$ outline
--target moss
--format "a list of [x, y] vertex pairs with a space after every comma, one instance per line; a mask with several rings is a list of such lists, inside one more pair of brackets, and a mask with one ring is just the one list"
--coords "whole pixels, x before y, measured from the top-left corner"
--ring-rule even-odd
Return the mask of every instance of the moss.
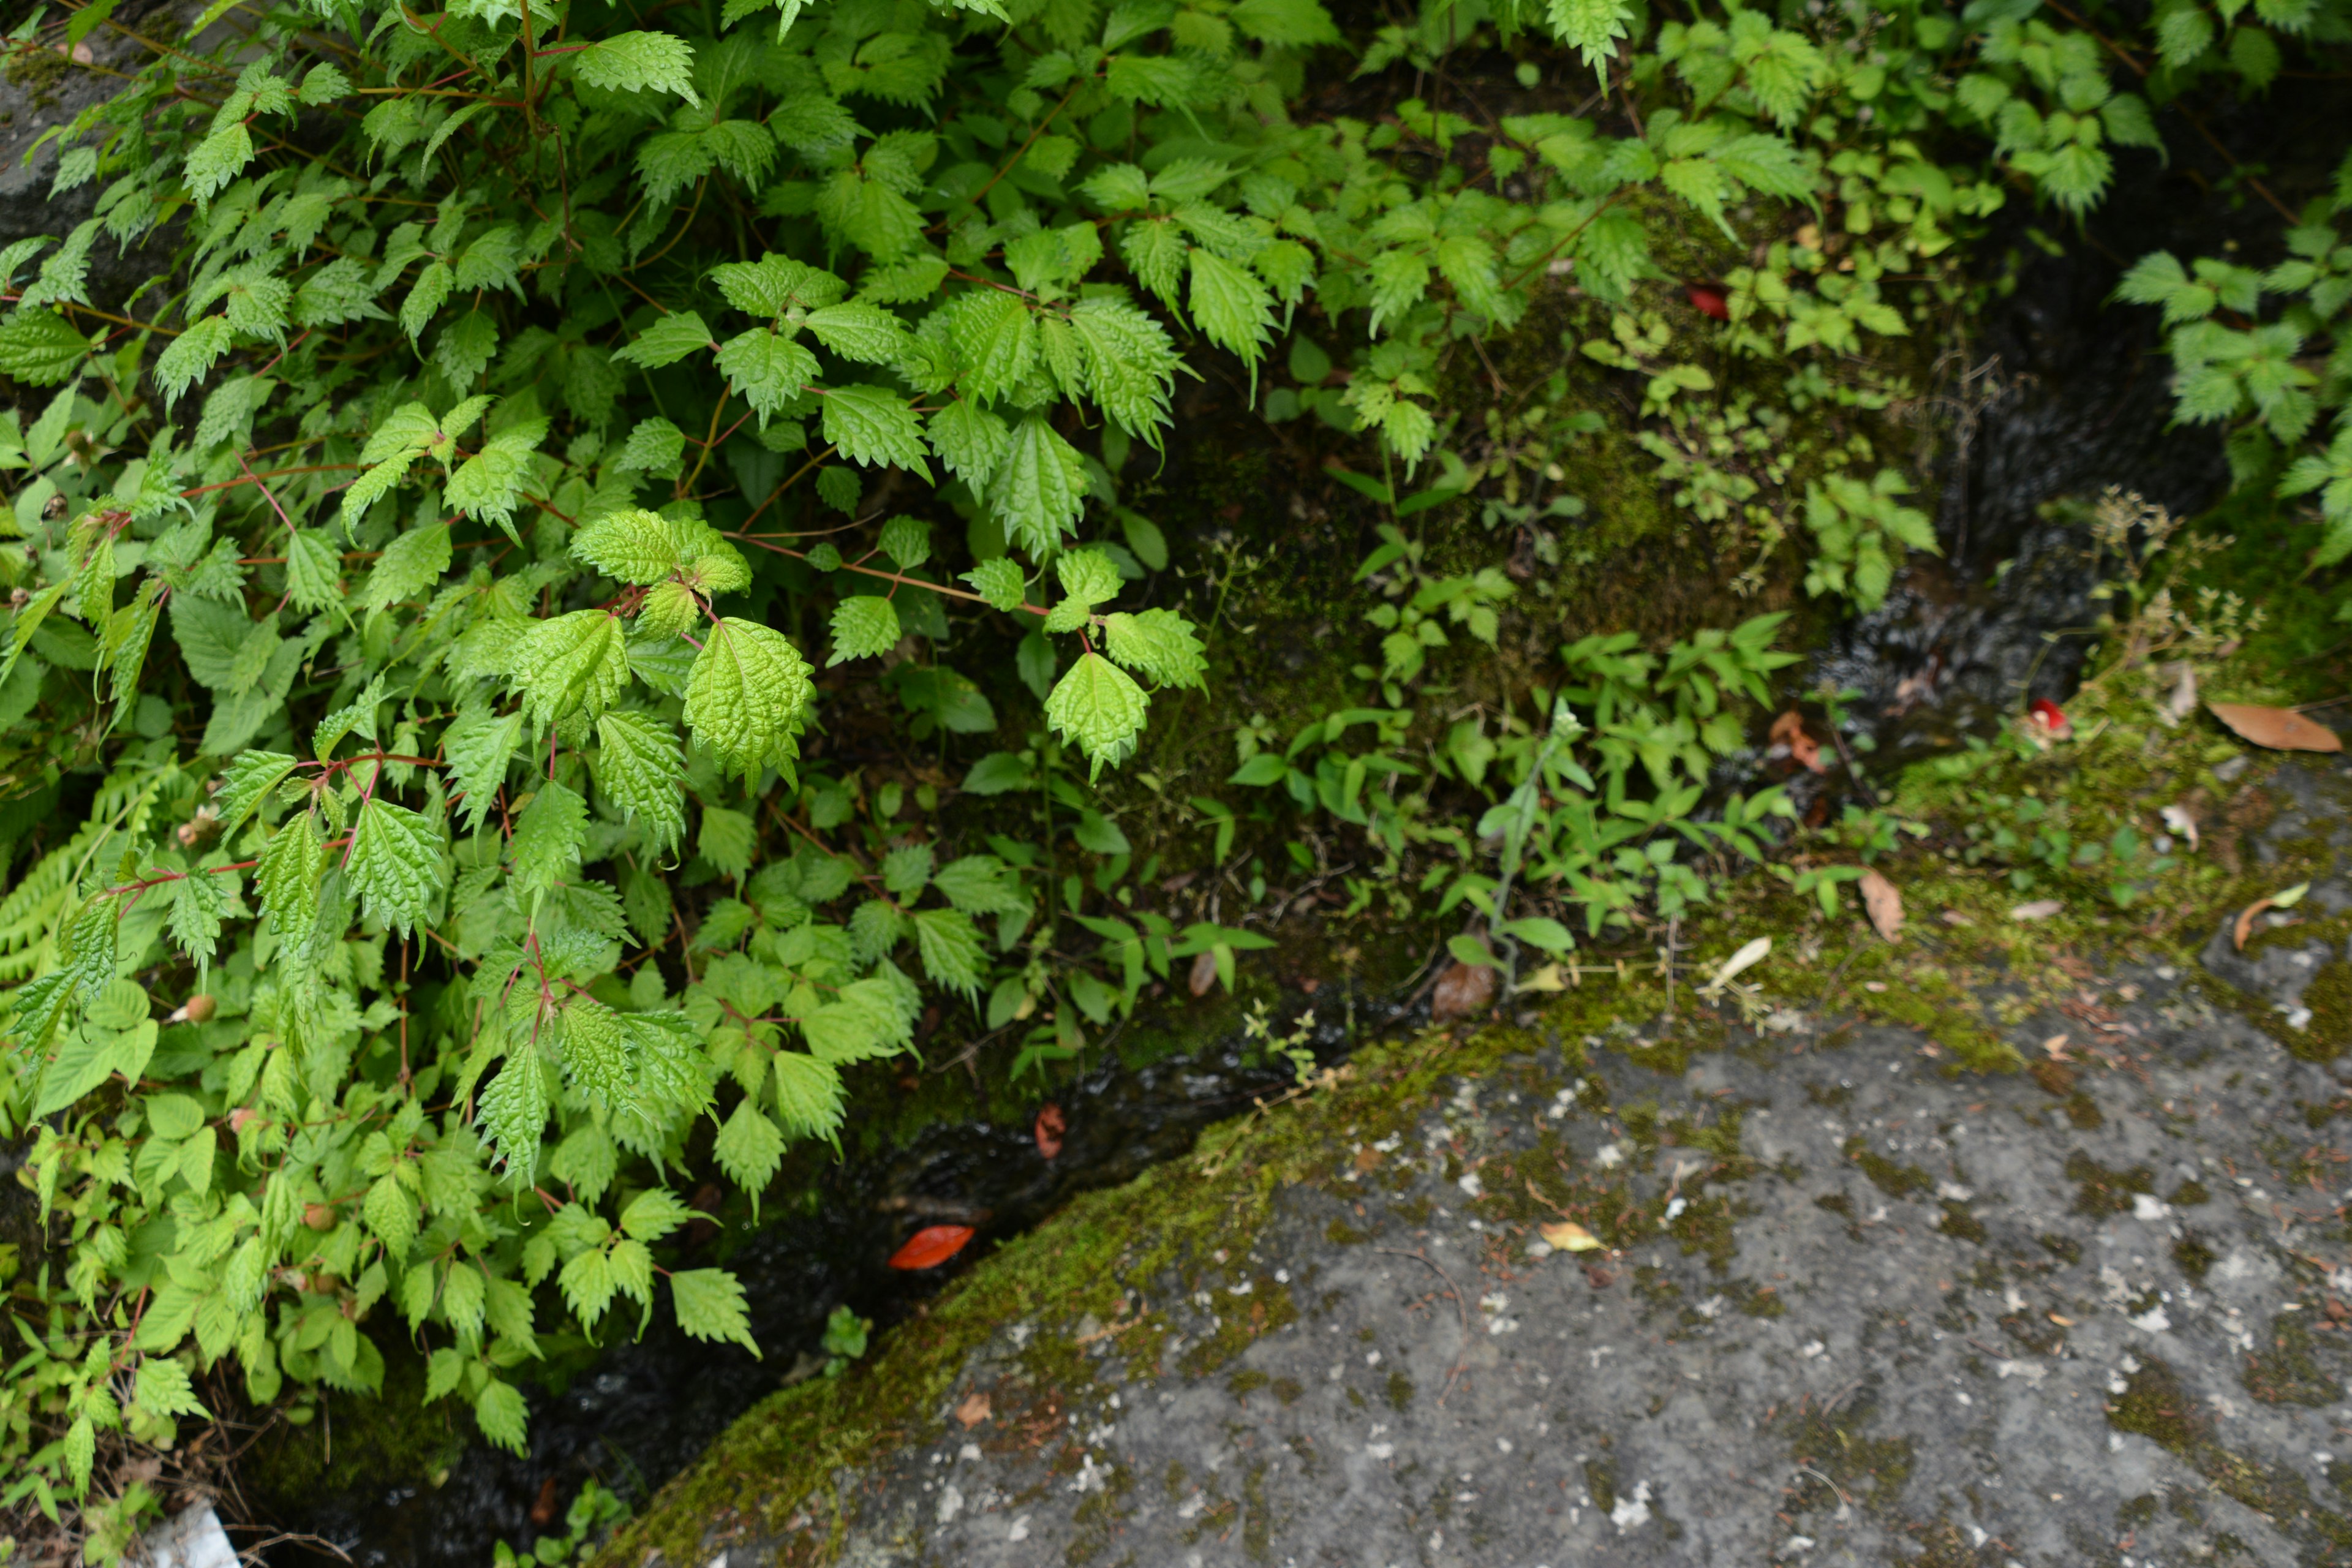
[[1885, 1518], [1895, 1512], [1916, 1463], [1914, 1440], [1906, 1436], [1870, 1436], [1866, 1431], [1876, 1413], [1874, 1406], [1865, 1403], [1833, 1411], [1811, 1408], [1781, 1417], [1779, 1424], [1788, 1438], [1790, 1456], [1801, 1468], [1791, 1509], [1800, 1511], [1837, 1507], [1849, 1497], [1862, 1508]]
[[2167, 1202], [2174, 1207], [2189, 1207], [2205, 1205], [2210, 1201], [2210, 1194], [2203, 1184], [2192, 1178], [2182, 1182]]
[[1848, 1138], [1843, 1148], [1845, 1156], [1856, 1165], [1875, 1186], [1891, 1197], [1903, 1198], [1933, 1191], [1936, 1184], [1925, 1170], [1916, 1165], [1901, 1164], [1870, 1149], [1860, 1136]]
[[1941, 1205], [1945, 1215], [1937, 1228], [1945, 1234], [1981, 1246], [1989, 1238], [1986, 1227], [1964, 1203], [1948, 1201]]
[[2150, 1358], [2126, 1378], [2125, 1390], [2105, 1408], [2110, 1426], [2121, 1432], [2145, 1436], [2175, 1454], [2187, 1458], [2203, 1438], [2194, 1398], [2184, 1390], [2168, 1363], [2158, 1358]]
[[2194, 1282], [2201, 1284], [2218, 1257], [2200, 1233], [2189, 1229], [2175, 1241], [2171, 1249], [2171, 1256], [2183, 1273]]
[[1227, 1386], [1237, 1401], [1245, 1404], [1249, 1394], [1267, 1385], [1270, 1380], [1265, 1373], [1254, 1369], [1244, 1369], [1234, 1373], [1227, 1381]]
[[1386, 1396], [1391, 1405], [1401, 1413], [1409, 1408], [1415, 1394], [1415, 1386], [1412, 1379], [1400, 1370], [1391, 1372], [1386, 1383]]
[[240, 1480], [260, 1498], [316, 1502], [320, 1498], [378, 1488], [386, 1477], [415, 1478], [437, 1488], [473, 1435], [469, 1423], [453, 1425], [447, 1402], [425, 1405], [425, 1363], [402, 1341], [381, 1346], [386, 1370], [380, 1397], [322, 1392], [320, 1416], [302, 1427], [281, 1422], [270, 1427], [241, 1463]]
[[2307, 1061], [2328, 1062], [2342, 1055], [2352, 1043], [2352, 964], [2338, 957], [2319, 964], [2302, 994], [2301, 1004], [2312, 1011], [2306, 1028], [2280, 1036], [2289, 1053]]
[[2242, 1380], [2247, 1392], [2257, 1400], [2273, 1404], [2292, 1404], [2319, 1408], [2332, 1405], [2343, 1397], [2344, 1388], [2315, 1360], [2314, 1337], [2301, 1312], [2281, 1312], [2273, 1319], [2268, 1350], [2248, 1356]]
[[[1080, 1194], [1051, 1222], [979, 1259], [914, 1319], [883, 1335], [873, 1352], [838, 1379], [814, 1379], [766, 1399], [723, 1434], [696, 1466], [672, 1480], [594, 1559], [595, 1568], [635, 1568], [652, 1549], [674, 1563], [694, 1563], [705, 1531], [740, 1518], [769, 1531], [815, 1499], [830, 1498], [833, 1475], [937, 1432], [955, 1379], [972, 1353], [1009, 1326], [1053, 1308], [1020, 1355], [1030, 1381], [1064, 1406], [1094, 1377], [1095, 1357], [1111, 1345], [1133, 1365], [1157, 1365], [1171, 1331], [1164, 1314], [1149, 1309], [1126, 1331], [1087, 1348], [1076, 1345], [1073, 1325], [1089, 1312], [1107, 1324], [1130, 1320], [1132, 1291], [1148, 1302], [1241, 1279], [1215, 1256], [1243, 1257], [1265, 1235], [1278, 1197], [1301, 1184], [1337, 1184], [1354, 1138], [1376, 1138], [1415, 1122], [1444, 1077], [1479, 1074], [1538, 1045], [1533, 1034], [1492, 1026], [1465, 1037], [1440, 1032], [1362, 1047], [1344, 1085], [1262, 1114], [1254, 1113], [1204, 1132], [1198, 1153], [1152, 1168], [1124, 1186]], [[1219, 1292], [1222, 1327], [1180, 1357], [1194, 1376], [1214, 1374], [1258, 1336], [1297, 1320], [1298, 1307], [1289, 1288], [1258, 1277], [1246, 1299]], [[1618, 998], [1591, 987], [1554, 999], [1547, 1026], [1565, 1035], [1594, 1032]], [[1410, 1402], [1412, 1384], [1400, 1373], [1391, 1381], [1391, 1398]]]
[[2154, 1194], [2154, 1176], [2147, 1165], [2138, 1165], [2118, 1172], [2103, 1167], [2080, 1150], [2069, 1157], [2063, 1170], [2068, 1178], [2078, 1183], [2075, 1211], [2093, 1216], [2131, 1212], [2135, 1195]]

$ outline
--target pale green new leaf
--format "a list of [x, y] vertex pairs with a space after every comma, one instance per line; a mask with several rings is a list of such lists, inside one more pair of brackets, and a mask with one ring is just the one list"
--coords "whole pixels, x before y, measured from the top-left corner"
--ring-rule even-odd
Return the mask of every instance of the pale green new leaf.
[[1090, 651], [1084, 654], [1053, 688], [1045, 708], [1046, 719], [1064, 738], [1078, 747], [1091, 762], [1091, 776], [1098, 777], [1104, 764], [1117, 765], [1131, 752], [1145, 719], [1149, 699], [1134, 680], [1108, 659]]
[[1009, 558], [1002, 556], [984, 562], [962, 574], [963, 579], [994, 608], [1007, 612], [1019, 608], [1024, 601], [1026, 584], [1021, 569]]
[[729, 770], [752, 776], [798, 733], [811, 694], [811, 668], [784, 636], [763, 625], [729, 616], [712, 626], [688, 678], [684, 717], [702, 748]]
[[1137, 613], [1115, 612], [1104, 617], [1105, 648], [1109, 657], [1160, 686], [1202, 687], [1206, 670], [1205, 649], [1190, 624], [1175, 613], [1160, 607]]
[[571, 553], [617, 582], [648, 586], [668, 577], [682, 565], [680, 531], [660, 514], [636, 507], [609, 512], [584, 526], [572, 537]]
[[675, 1271], [668, 1278], [679, 1329], [690, 1336], [709, 1342], [739, 1343], [758, 1358], [760, 1351], [750, 1331], [742, 1288], [731, 1273], [716, 1268]]
[[533, 724], [544, 727], [573, 710], [583, 711], [592, 718], [609, 707], [630, 678], [626, 642], [618, 619], [602, 609], [585, 609], [539, 622], [519, 641], [514, 654], [517, 680]]

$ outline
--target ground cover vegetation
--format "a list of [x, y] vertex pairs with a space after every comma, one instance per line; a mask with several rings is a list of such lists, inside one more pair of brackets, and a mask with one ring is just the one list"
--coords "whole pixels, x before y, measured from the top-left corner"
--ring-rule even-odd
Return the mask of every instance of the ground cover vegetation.
[[[320, 1389], [376, 1392], [393, 1336], [494, 1443], [523, 1444], [530, 1366], [667, 1312], [690, 1335], [750, 1343], [737, 1281], [676, 1256], [696, 1184], [714, 1174], [757, 1203], [791, 1148], [836, 1137], [850, 1097], [923, 1037], [1040, 1082], [1166, 984], [1225, 989], [1286, 906], [1446, 933], [1457, 959], [1541, 989], [1585, 946], [1700, 910], [1790, 828], [1780, 788], [1716, 782], [1790, 697], [1793, 627], [1882, 603], [1909, 552], [1937, 550], [1905, 431], [2000, 271], [1972, 247], [2007, 208], [2058, 246], [2131, 156], [2163, 157], [2288, 74], [2341, 72], [2352, 13], [2340, 0], [2074, 11], [2023, 3], [1688, 11], [1587, 0], [1341, 25], [1315, 0], [667, 5], [230, 5], [120, 19], [103, 0], [28, 16], [9, 49], [63, 60], [100, 28], [146, 38], [150, 63], [55, 135], [57, 188], [99, 192], [87, 223], [0, 249], [12, 605], [0, 668], [0, 980], [8, 984], [0, 1131], [22, 1141], [39, 1244], [0, 1255], [15, 1337], [0, 1393], [1, 1507], [116, 1552], [157, 1500], [127, 1468], [233, 1399], [304, 1417]], [[2233, 165], [2233, 190], [2277, 210], [2277, 255], [2143, 258], [2119, 291], [2168, 321], [2182, 419], [2226, 426], [2244, 516], [2326, 567], [2352, 549], [2349, 162], [2326, 146], [2304, 190]], [[1285, 547], [1286, 498], [1254, 495], [1246, 528], [1181, 528], [1151, 505], [1180, 399], [1322, 434], [1355, 545], [1322, 603], [1310, 715], [1277, 724], [1219, 694], [1230, 594]], [[1591, 622], [1601, 586], [1640, 540], [1724, 563], [1704, 612]], [[1901, 829], [1879, 811], [1777, 869], [1822, 907]], [[2242, 637], [2243, 606], [2186, 604], [2132, 569], [2130, 618], [2210, 650]], [[170, 264], [126, 300], [92, 299], [93, 258], [142, 245]], [[2069, 839], [2049, 868], [2128, 893]], [[1614, 465], [1657, 504], [1642, 521], [1600, 479]], [[1503, 113], [1447, 79], [1478, 59]]]

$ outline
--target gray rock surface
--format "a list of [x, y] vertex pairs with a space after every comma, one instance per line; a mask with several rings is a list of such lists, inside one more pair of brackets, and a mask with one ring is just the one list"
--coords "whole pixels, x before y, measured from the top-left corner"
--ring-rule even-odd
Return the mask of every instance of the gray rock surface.
[[[943, 1436], [838, 1481], [776, 1532], [749, 1519], [713, 1520], [704, 1555], [735, 1568], [821, 1556], [854, 1564], [1360, 1565], [1363, 1568], [1689, 1564], [2162, 1565], [2352, 1563], [2352, 1056], [2289, 1015], [2341, 941], [2304, 945], [2289, 925], [2243, 959], [2224, 929], [2212, 962], [2260, 993], [2248, 998], [2195, 971], [2135, 966], [2084, 982], [2009, 1031], [2033, 1073], [1965, 1077], [1920, 1033], [1783, 1012], [1708, 1050], [1690, 1025], [1557, 1043], [1448, 1086], [1387, 1141], [1332, 1148], [1330, 1180], [1286, 1188], [1248, 1256], [1220, 1257], [1192, 1294], [1164, 1279], [1129, 1300], [1173, 1331], [1153, 1359], [1129, 1354], [1119, 1325], [1059, 1321], [1045, 1302], [973, 1357], [937, 1413]], [[2340, 763], [2289, 770], [2252, 854], [2287, 869], [2347, 839]], [[1551, 1252], [1538, 1222], [1563, 1207], [1639, 1237], [1621, 1251]], [[1258, 1312], [1259, 1335], [1209, 1371], [1184, 1354]], [[2323, 877], [2298, 920], [2352, 907], [2352, 889]]]
[[[1620, 1118], [1560, 1108], [1543, 1058], [1459, 1088], [1395, 1156], [1422, 1166], [1409, 1184], [1352, 1203], [1304, 1188], [1227, 1284], [1166, 1308], [1197, 1339], [1262, 1291], [1286, 1297], [1298, 1315], [1210, 1378], [1148, 1374], [1100, 1340], [1096, 1385], [1065, 1409], [1024, 1380], [1024, 1324], [973, 1363], [957, 1394], [990, 1393], [991, 1420], [848, 1483], [846, 1563], [1013, 1564], [1067, 1559], [1156, 1564], [1851, 1563], [2352, 1563], [2352, 1440], [2342, 1399], [2352, 1352], [2341, 1122], [2345, 1085], [2161, 973], [2147, 973], [2102, 1039], [2072, 1114], [2029, 1079], [1948, 1079], [1906, 1030], [1864, 1028], [1838, 1044], [1809, 1031], [1662, 1079], [1604, 1047], [1594, 1074], [1617, 1107], [1654, 1100], [1661, 1120], [1720, 1129], [1737, 1115], [1742, 1167], [1702, 1152], [1633, 1147]], [[1659, 1238], [1606, 1260], [1532, 1255], [1522, 1236], [1475, 1218], [1463, 1179], [1533, 1155], [1589, 1168], [1615, 1152], [1635, 1166], [1634, 1194], [1687, 1204]], [[742, 1542], [729, 1555], [739, 1568], [784, 1542]]]

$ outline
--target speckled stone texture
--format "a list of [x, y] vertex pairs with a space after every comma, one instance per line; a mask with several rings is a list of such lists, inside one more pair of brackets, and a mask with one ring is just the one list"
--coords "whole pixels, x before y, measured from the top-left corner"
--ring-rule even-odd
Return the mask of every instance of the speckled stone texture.
[[[1963, 1077], [1918, 1033], [1781, 1015], [1776, 1028], [1679, 1061], [1671, 1026], [1601, 1039], [1579, 1077], [1556, 1046], [1440, 1094], [1392, 1148], [1335, 1147], [1331, 1182], [1289, 1189], [1250, 1255], [1224, 1258], [1196, 1294], [1138, 1289], [1129, 1302], [1174, 1329], [1153, 1365], [1127, 1360], [1120, 1325], [1060, 1321], [1045, 1301], [973, 1360], [941, 1410], [943, 1438], [855, 1475], [775, 1536], [714, 1521], [706, 1552], [735, 1568], [801, 1559], [840, 1527], [837, 1561], [854, 1564], [1426, 1565], [1881, 1563], [2078, 1565], [2352, 1563], [2352, 1264], [2347, 1264], [2347, 1065], [2298, 1059], [2201, 975], [2158, 969], [2105, 975], [2011, 1033], [2038, 1073]], [[1638, 1206], [1648, 1239], [1619, 1254], [1548, 1252], [1528, 1214], [1530, 1190], [1555, 1203]], [[1196, 1353], [1238, 1317], [1265, 1331], [1211, 1371]], [[1093, 1375], [1046, 1377], [1038, 1348], [1060, 1337]], [[951, 1413], [979, 1392], [990, 1413], [967, 1429]]]

